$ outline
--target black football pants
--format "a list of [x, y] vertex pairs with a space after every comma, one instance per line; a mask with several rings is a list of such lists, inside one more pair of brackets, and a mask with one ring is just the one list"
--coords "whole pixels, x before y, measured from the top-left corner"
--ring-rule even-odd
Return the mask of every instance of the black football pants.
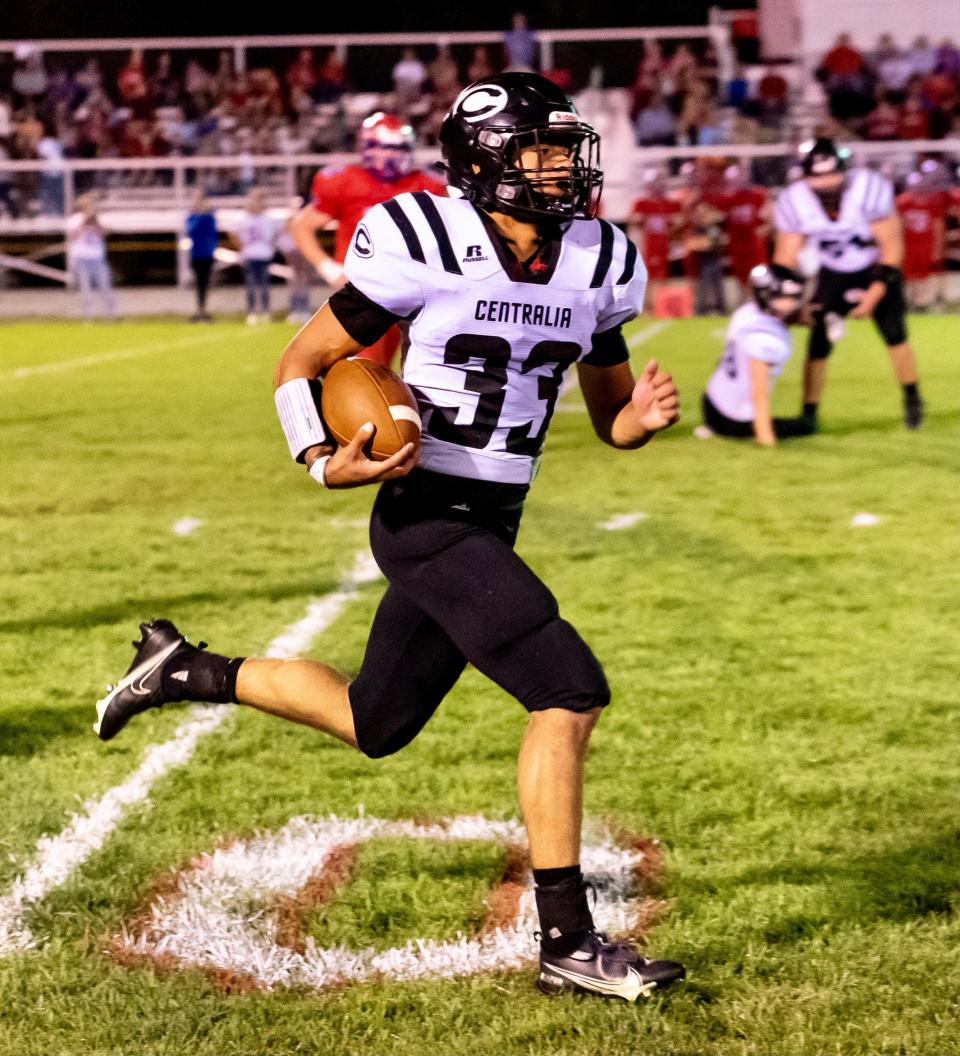
[[373, 553], [390, 584], [374, 618], [362, 666], [348, 691], [360, 750], [374, 758], [400, 750], [419, 733], [469, 662], [532, 711], [560, 708], [581, 712], [609, 703], [609, 690], [601, 667], [582, 638], [559, 614], [554, 596], [513, 550], [527, 486], [494, 484], [416, 470], [407, 477], [383, 484], [374, 507], [370, 528]]

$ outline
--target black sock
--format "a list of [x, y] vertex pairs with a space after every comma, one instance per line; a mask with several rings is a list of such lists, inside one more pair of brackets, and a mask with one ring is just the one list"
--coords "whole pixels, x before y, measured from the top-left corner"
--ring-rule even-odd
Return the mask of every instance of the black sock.
[[202, 647], [196, 647], [187, 643], [163, 673], [163, 688], [172, 700], [187, 700], [216, 703], [236, 703], [236, 683], [239, 667], [245, 658], [241, 657], [231, 658], [207, 652]]
[[907, 383], [902, 386], [904, 395], [907, 399], [917, 399], [919, 396], [918, 387], [918, 383]]
[[[537, 884], [535, 894], [542, 935], [541, 946], [545, 952], [561, 956], [569, 955], [582, 944], [587, 934], [595, 926], [587, 902], [586, 891], [579, 865], [557, 869], [534, 871], [534, 878]], [[542, 882], [553, 879], [552, 883]]]
[[806, 417], [816, 417], [818, 408], [818, 404], [814, 402], [803, 403], [803, 409], [802, 414]]
[[569, 879], [582, 880], [581, 866], [576, 864], [571, 866], [546, 869], [533, 869], [533, 878], [537, 887], [550, 887]]

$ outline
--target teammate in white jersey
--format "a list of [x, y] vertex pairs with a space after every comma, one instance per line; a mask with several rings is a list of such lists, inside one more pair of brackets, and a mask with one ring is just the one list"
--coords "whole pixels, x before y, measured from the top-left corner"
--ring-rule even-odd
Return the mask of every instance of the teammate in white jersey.
[[801, 148], [804, 178], [787, 187], [777, 198], [774, 216], [777, 233], [774, 261], [796, 270], [800, 253], [809, 238], [818, 251], [820, 268], [813, 301], [816, 306], [804, 371], [804, 414], [814, 427], [826, 376], [826, 363], [846, 315], [853, 319], [872, 317], [888, 349], [896, 378], [903, 388], [904, 422], [908, 429], [917, 429], [924, 419], [915, 356], [907, 337], [902, 269], [903, 253], [902, 227], [895, 209], [893, 187], [882, 175], [867, 169], [846, 170], [845, 157], [830, 139], [821, 138]]
[[[470, 86], [461, 93], [441, 129], [441, 144], [450, 182], [464, 197], [446, 200], [425, 192], [403, 195], [372, 209], [358, 228], [345, 264], [348, 282], [289, 343], [276, 370], [276, 399], [290, 451], [327, 488], [383, 483], [372, 512], [372, 550], [389, 583], [374, 620], [361, 669], [353, 682], [319, 661], [227, 658], [191, 646], [168, 620], [145, 623], [131, 670], [98, 706], [97, 733], [108, 740], [137, 712], [173, 700], [236, 701], [327, 732], [374, 758], [396, 752], [416, 737], [469, 662], [522, 702], [530, 715], [518, 763], [519, 800], [528, 834], [542, 934], [540, 988], [553, 994], [579, 987], [632, 1000], [683, 976], [681, 964], [651, 960], [596, 931], [579, 865], [583, 762], [592, 729], [610, 696], [603, 670], [577, 631], [560, 617], [554, 596], [513, 550], [524, 502], [566, 369], [576, 362], [584, 397], [599, 439], [617, 448], [638, 449], [679, 418], [677, 388], [654, 360], [634, 380], [620, 327], [642, 309], [646, 272], [634, 246], [611, 224], [594, 218], [602, 177], [597, 165], [599, 138], [556, 85], [532, 73], [508, 73]], [[424, 425], [419, 458], [411, 445], [383, 463], [364, 457], [368, 428], [339, 450], [329, 444], [310, 387], [333, 363], [368, 346], [401, 318], [411, 323], [404, 375], [417, 393]]]
[[777, 440], [810, 434], [813, 430], [806, 418], [774, 418], [769, 407], [773, 386], [793, 352], [787, 325], [799, 319], [803, 301], [803, 280], [800, 275], [780, 265], [760, 265], [751, 269], [747, 284], [753, 298], [734, 313], [727, 330], [723, 353], [702, 397], [704, 424], [694, 432], [702, 438], [715, 434], [736, 438], [752, 437], [762, 446], [774, 446]]

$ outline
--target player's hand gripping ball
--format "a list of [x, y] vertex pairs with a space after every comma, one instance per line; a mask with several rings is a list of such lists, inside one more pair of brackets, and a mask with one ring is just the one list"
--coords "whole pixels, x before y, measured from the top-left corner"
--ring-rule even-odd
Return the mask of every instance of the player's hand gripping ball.
[[416, 399], [407, 384], [392, 371], [374, 362], [361, 359], [347, 359], [336, 362], [324, 376], [322, 392], [322, 411], [326, 425], [339, 446], [346, 446], [365, 422], [375, 425], [375, 432], [363, 452], [373, 461], [383, 461], [395, 455], [407, 442], [419, 446], [421, 422]]

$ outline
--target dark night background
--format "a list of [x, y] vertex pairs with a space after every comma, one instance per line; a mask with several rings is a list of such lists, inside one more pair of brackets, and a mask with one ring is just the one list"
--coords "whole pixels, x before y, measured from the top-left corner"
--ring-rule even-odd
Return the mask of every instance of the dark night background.
[[163, 3], [132, 0], [98, 0], [92, 3], [58, 0], [14, 0], [3, 5], [2, 36], [8, 39], [36, 38], [313, 33], [469, 30], [507, 28], [513, 10], [525, 10], [534, 28], [566, 28], [652, 25], [694, 25], [706, 23], [709, 7], [754, 7], [754, 0], [732, 0], [712, 5], [702, 0], [673, 0], [668, 4], [645, 2], [623, 3], [590, 3], [585, 0], [560, 0], [539, 4], [427, 2], [400, 5], [305, 3], [275, 5], [269, 11], [265, 5], [175, 0]]

